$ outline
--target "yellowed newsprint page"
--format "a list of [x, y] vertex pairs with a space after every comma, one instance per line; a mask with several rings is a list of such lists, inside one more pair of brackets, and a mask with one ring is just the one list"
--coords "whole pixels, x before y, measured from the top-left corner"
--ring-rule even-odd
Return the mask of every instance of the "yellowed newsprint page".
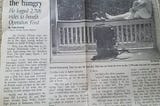
[[158, 0], [3, 0], [2, 27], [3, 34], [2, 36], [1, 57], [0, 84], [0, 106], [160, 106], [160, 6]]

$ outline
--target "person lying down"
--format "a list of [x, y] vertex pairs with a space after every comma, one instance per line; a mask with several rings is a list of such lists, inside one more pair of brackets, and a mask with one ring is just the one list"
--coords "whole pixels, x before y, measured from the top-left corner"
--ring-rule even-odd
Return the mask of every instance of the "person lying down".
[[129, 19], [138, 19], [136, 18], [148, 19], [152, 17], [152, 10], [153, 12], [152, 7], [152, 0], [135, 0], [132, 5], [132, 6], [133, 7], [128, 10], [130, 11], [123, 14], [116, 15], [114, 16], [107, 13], [105, 13], [105, 17], [110, 20], [114, 20]]

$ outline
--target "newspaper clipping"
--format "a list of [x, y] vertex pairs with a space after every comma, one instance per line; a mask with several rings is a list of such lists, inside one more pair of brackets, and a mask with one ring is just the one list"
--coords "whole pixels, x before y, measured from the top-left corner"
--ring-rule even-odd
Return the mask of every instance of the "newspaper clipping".
[[3, 34], [2, 39], [1, 55], [0, 88], [0, 106], [160, 106], [160, 29], [160, 8], [158, 0], [3, 0], [2, 27]]

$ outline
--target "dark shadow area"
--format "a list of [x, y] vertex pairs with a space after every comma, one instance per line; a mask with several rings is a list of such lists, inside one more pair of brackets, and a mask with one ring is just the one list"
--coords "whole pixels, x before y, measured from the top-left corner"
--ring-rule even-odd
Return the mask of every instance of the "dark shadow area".
[[93, 13], [97, 12], [105, 14], [106, 12], [112, 15], [116, 15], [121, 14], [127, 12], [132, 5], [132, 4], [134, 0], [57, 0], [58, 6], [58, 19], [61, 20], [74, 20], [89, 19], [93, 19]]

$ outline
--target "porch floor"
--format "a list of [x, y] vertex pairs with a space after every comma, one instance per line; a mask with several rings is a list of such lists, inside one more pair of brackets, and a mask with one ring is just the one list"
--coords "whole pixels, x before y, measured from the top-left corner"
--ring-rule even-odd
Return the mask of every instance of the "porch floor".
[[[128, 52], [125, 52], [121, 54], [114, 58], [106, 58], [98, 60], [94, 60], [95, 62], [102, 61], [106, 62], [113, 61], [130, 61], [141, 60], [145, 60], [160, 59], [160, 53], [155, 49], [144, 49], [139, 50], [129, 50], [129, 54]], [[84, 52], [75, 53], [67, 52], [63, 53], [53, 54], [52, 57], [51, 62], [54, 63], [58, 63], [63, 62], [61, 63], [70, 62], [83, 62], [87, 61], [89, 62], [94, 61], [90, 59], [97, 54], [95, 53], [97, 52], [93, 51], [91, 52], [87, 52], [87, 56]]]

